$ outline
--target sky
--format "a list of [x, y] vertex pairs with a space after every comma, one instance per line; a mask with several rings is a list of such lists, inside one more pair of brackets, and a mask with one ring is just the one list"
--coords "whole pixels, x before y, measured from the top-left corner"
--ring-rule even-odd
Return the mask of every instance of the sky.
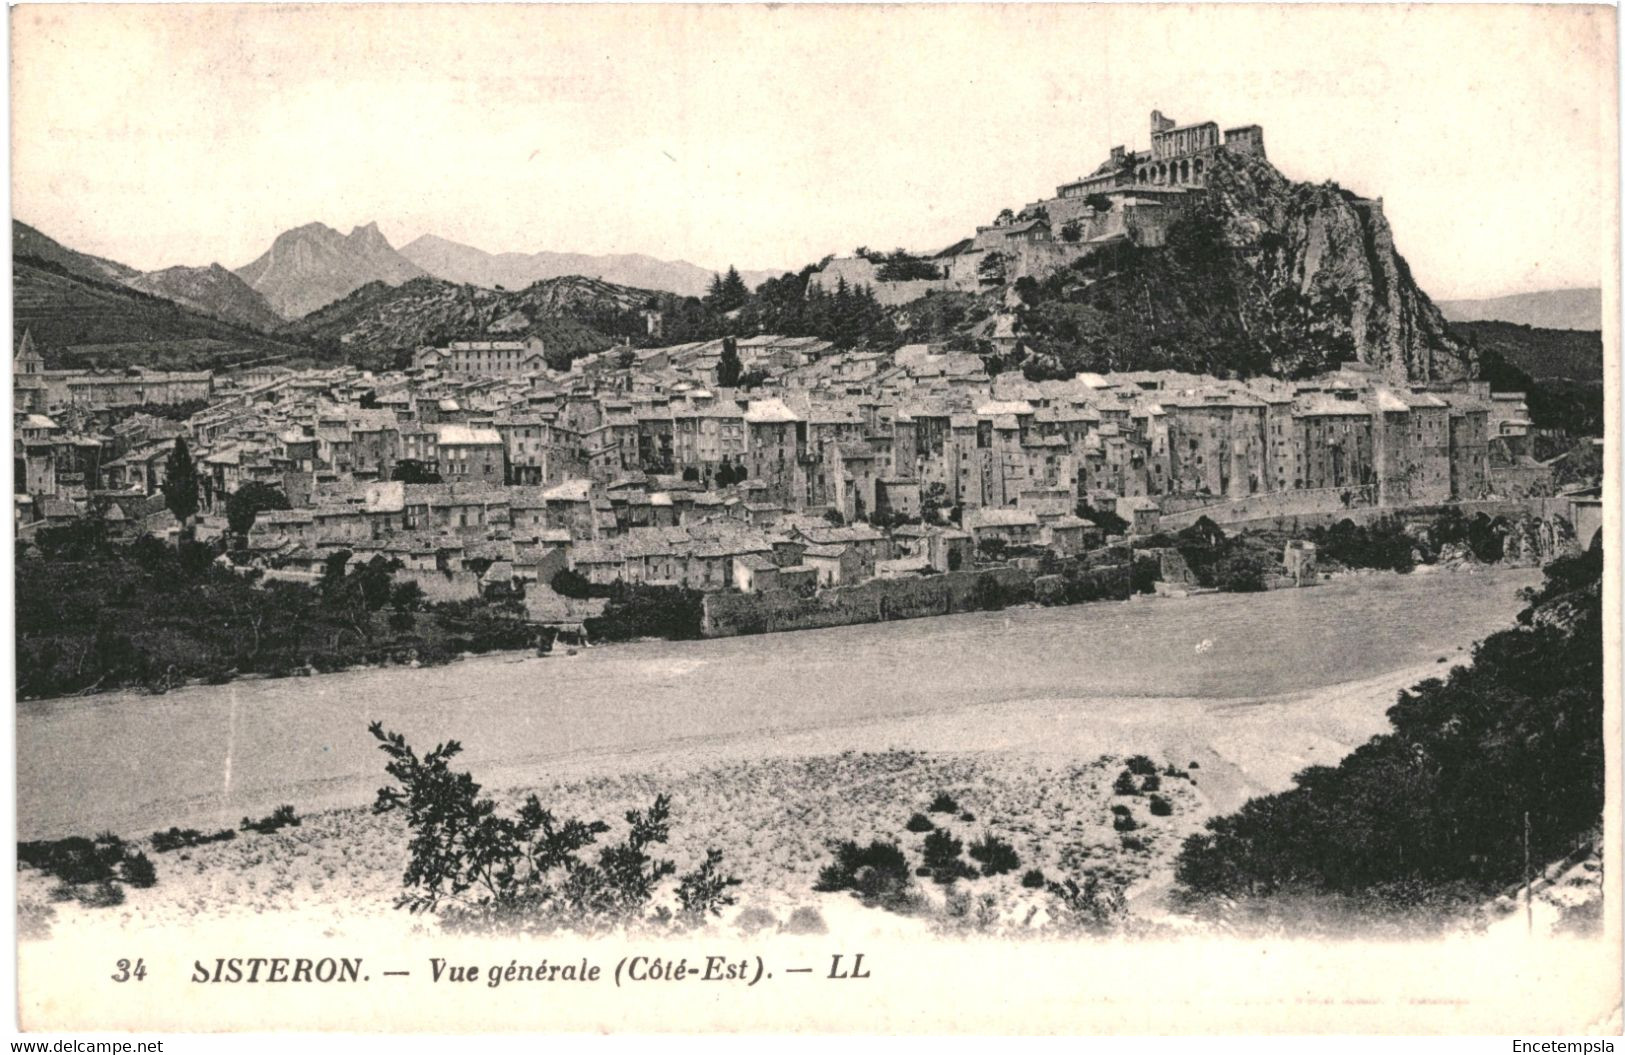
[[1142, 6], [1070, 6], [348, 7], [57, 5], [12, 8], [12, 212], [68, 246], [140, 267], [249, 263], [283, 230], [317, 220], [344, 231], [373, 220], [397, 247], [427, 232], [492, 251], [635, 252], [717, 268], [787, 269], [856, 247], [938, 249], [1095, 167], [1114, 144], [1146, 148], [1152, 108], [1186, 122], [1263, 125], [1268, 155], [1286, 175], [1382, 197], [1397, 245], [1422, 287], [1438, 300], [1604, 284], [1617, 239], [1617, 100], [1612, 9], [1588, 7]]

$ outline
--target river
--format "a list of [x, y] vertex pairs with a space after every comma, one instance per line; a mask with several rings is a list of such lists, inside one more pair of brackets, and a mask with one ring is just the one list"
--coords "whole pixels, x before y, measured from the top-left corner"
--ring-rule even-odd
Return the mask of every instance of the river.
[[[1538, 570], [1499, 569], [1473, 572], [1363, 576], [1300, 590], [1013, 610], [710, 641], [635, 643], [539, 658], [506, 653], [423, 670], [392, 668], [188, 688], [162, 696], [123, 693], [19, 703], [17, 723], [18, 837], [33, 838], [108, 830], [135, 837], [172, 824], [230, 823], [287, 801], [300, 809], [363, 804], [385, 780], [381, 757], [365, 727], [377, 718], [421, 747], [455, 737], [466, 746], [463, 762], [484, 780], [495, 772], [521, 779], [597, 757], [674, 748], [702, 761], [715, 745], [770, 741], [811, 730], [841, 730], [863, 747], [862, 726], [916, 715], [922, 724], [1006, 700], [1053, 699], [1081, 709], [1134, 699], [1246, 700], [1321, 689], [1437, 662], [1513, 621], [1519, 588], [1539, 581]], [[971, 722], [962, 751], [984, 746]]]

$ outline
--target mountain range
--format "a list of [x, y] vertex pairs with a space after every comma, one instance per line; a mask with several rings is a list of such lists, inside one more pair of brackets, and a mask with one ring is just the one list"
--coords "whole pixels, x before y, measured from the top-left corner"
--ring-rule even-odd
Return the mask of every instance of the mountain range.
[[1519, 294], [1493, 298], [1443, 301], [1437, 303], [1446, 320], [1456, 323], [1486, 321], [1504, 322], [1546, 329], [1600, 331], [1602, 315], [1602, 297], [1600, 288], [1567, 288]]
[[[491, 288], [520, 289], [539, 281], [573, 275], [595, 278], [616, 284], [693, 296], [704, 296], [716, 272], [683, 261], [667, 261], [640, 254], [592, 255], [543, 251], [531, 254], [509, 252], [495, 254], [433, 235], [424, 235], [405, 245], [399, 253], [426, 273], [446, 280]], [[767, 271], [741, 271], [741, 276], [751, 289], [780, 273]]]

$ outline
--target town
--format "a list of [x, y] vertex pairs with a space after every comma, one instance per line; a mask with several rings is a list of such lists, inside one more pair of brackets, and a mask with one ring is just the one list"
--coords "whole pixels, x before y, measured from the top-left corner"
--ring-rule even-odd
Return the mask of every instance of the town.
[[[1109, 541], [1100, 522], [1137, 536], [1209, 517], [1220, 524], [1550, 494], [1551, 484], [1522, 448], [1530, 428], [1522, 398], [1474, 381], [1402, 386], [1356, 366], [1310, 380], [1232, 380], [1148, 371], [1033, 383], [1014, 373], [989, 377], [979, 356], [911, 345], [890, 356], [807, 338], [748, 337], [657, 348], [615, 348], [549, 371], [539, 341], [459, 341], [418, 351], [411, 369], [374, 375], [351, 368], [297, 371], [271, 366], [224, 375], [50, 371], [25, 334], [15, 361], [18, 537], [94, 512], [115, 535], [176, 535], [180, 529], [160, 494], [174, 446], [184, 441], [200, 472], [199, 539], [225, 535], [227, 499], [253, 485], [283, 495], [233, 544], [244, 564], [273, 576], [314, 581], [334, 550], [394, 560], [431, 602], [491, 595], [522, 597], [538, 622], [579, 625], [584, 608], [550, 588], [564, 570], [594, 584], [672, 585], [705, 592], [808, 594], [864, 582], [1001, 566], [1042, 552], [1073, 559]], [[119, 410], [189, 401], [207, 404], [184, 420]], [[728, 384], [745, 371], [766, 379], [749, 392]]]

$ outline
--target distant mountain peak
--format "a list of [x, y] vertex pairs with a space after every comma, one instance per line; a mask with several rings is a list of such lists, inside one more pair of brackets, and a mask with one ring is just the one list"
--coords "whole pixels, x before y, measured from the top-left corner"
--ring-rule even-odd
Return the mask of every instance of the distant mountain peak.
[[237, 276], [262, 295], [277, 313], [287, 319], [296, 319], [345, 296], [369, 282], [380, 281], [393, 286], [424, 275], [424, 271], [396, 251], [374, 222], [354, 227], [347, 236], [326, 224], [314, 222], [280, 233], [265, 254], [236, 271]]

